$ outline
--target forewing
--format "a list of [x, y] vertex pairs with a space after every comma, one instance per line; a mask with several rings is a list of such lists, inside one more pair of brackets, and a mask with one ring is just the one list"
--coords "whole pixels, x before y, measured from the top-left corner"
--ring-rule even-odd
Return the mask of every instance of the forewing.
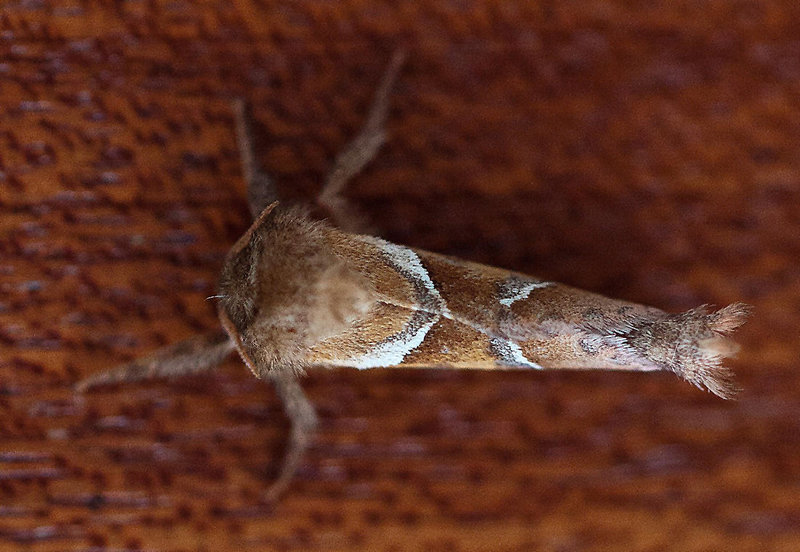
[[312, 349], [309, 359], [310, 364], [361, 368], [384, 367], [434, 367], [487, 369], [498, 367], [539, 368], [538, 364], [525, 357], [518, 343], [508, 337], [502, 328], [513, 316], [511, 308], [514, 301], [527, 298], [533, 290], [547, 287], [551, 284], [505, 270], [457, 260], [441, 255], [396, 245], [377, 238], [331, 232], [331, 249], [368, 278], [376, 292], [378, 300], [368, 315], [345, 332], [327, 339]]

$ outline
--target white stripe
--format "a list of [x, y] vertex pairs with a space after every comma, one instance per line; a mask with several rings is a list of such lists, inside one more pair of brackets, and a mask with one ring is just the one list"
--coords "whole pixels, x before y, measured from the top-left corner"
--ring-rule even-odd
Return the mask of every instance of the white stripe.
[[[416, 315], [426, 312], [430, 315], [429, 319], [411, 332], [408, 325], [400, 332], [378, 343], [368, 352], [358, 357], [345, 361], [344, 365], [362, 369], [398, 365], [402, 363], [406, 355], [417, 348], [423, 343], [428, 332], [441, 316], [461, 321], [451, 313], [417, 254], [413, 250], [377, 238], [364, 236], [364, 240], [377, 247], [386, 255], [390, 264], [417, 287], [418, 293], [423, 296], [416, 299], [422, 308]], [[520, 366], [542, 370], [541, 366], [528, 360], [519, 346], [512, 341], [502, 338], [492, 338], [491, 342], [501, 361], [511, 366]], [[507, 290], [513, 295], [498, 300], [508, 307], [516, 301], [527, 298], [532, 290], [553, 285], [551, 282], [541, 282], [525, 280], [520, 282], [519, 288]], [[460, 321], [488, 335], [490, 334], [473, 323]], [[411, 318], [407, 324], [413, 323]]]
[[543, 369], [540, 365], [529, 361], [524, 355], [520, 347], [515, 343], [511, 341], [507, 341], [506, 343], [510, 349], [512, 358], [515, 362], [521, 365], [536, 369]]
[[518, 289], [514, 290], [512, 295], [499, 299], [500, 303], [508, 307], [510, 307], [515, 302], [527, 298], [530, 294], [532, 290], [547, 287], [554, 284], [550, 282], [532, 282], [527, 282]]
[[[381, 239], [368, 236], [364, 236], [365, 240], [378, 247], [386, 256], [395, 269], [408, 278], [422, 285], [426, 293], [421, 305], [424, 308], [432, 306], [436, 306], [436, 311], [448, 317], [449, 312], [444, 301], [427, 271], [422, 264], [418, 255], [411, 249], [391, 243]], [[427, 302], [431, 305], [423, 304]]]
[[403, 332], [396, 334], [377, 344], [361, 356], [344, 361], [343, 365], [361, 369], [392, 366], [398, 365], [402, 363], [406, 355], [422, 344], [429, 330], [439, 320], [440, 316], [434, 314], [429, 317], [430, 319], [408, 335], [398, 338]]
[[[449, 312], [444, 301], [417, 254], [413, 250], [374, 237], [364, 236], [364, 240], [380, 249], [391, 266], [414, 285], [419, 296], [416, 300], [421, 308], [411, 317], [402, 331], [389, 337], [378, 343], [365, 354], [347, 361], [347, 365], [361, 369], [398, 365], [402, 363], [406, 355], [413, 351], [423, 343], [428, 332], [439, 319], [441, 314], [448, 316]], [[416, 317], [423, 317], [427, 320], [416, 328], [410, 327]]]
[[541, 366], [528, 360], [524, 355], [520, 347], [512, 341], [501, 338], [492, 338], [490, 341], [492, 352], [496, 354], [501, 362], [510, 366], [522, 366], [537, 369], [542, 369]]

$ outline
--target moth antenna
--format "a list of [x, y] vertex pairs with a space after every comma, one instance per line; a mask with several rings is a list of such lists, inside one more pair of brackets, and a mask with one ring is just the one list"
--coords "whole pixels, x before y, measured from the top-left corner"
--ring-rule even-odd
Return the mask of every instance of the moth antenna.
[[233, 344], [225, 333], [221, 332], [195, 336], [158, 350], [151, 354], [115, 368], [89, 376], [76, 384], [75, 391], [82, 392], [101, 385], [129, 382], [165, 377], [176, 377], [188, 374], [195, 374], [213, 369], [223, 361], [234, 349]]
[[247, 185], [247, 195], [249, 208], [253, 219], [268, 206], [279, 199], [273, 181], [256, 160], [254, 134], [252, 130], [252, 118], [249, 105], [240, 97], [231, 102], [235, 120], [236, 141], [238, 146], [243, 175]]
[[337, 156], [328, 175], [324, 186], [317, 199], [318, 204], [331, 213], [333, 219], [339, 227], [345, 230], [364, 233], [366, 229], [361, 216], [341, 195], [345, 185], [373, 159], [386, 139], [385, 125], [389, 108], [389, 100], [392, 89], [406, 58], [405, 50], [399, 49], [394, 54], [376, 91], [366, 119], [360, 131], [344, 148]]

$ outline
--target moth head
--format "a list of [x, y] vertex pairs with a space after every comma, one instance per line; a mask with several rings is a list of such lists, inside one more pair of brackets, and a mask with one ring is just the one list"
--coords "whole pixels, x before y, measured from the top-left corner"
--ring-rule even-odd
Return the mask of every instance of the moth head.
[[220, 317], [225, 317], [233, 327], [241, 331], [251, 323], [257, 313], [258, 287], [258, 267], [263, 244], [262, 231], [277, 205], [276, 201], [263, 210], [246, 232], [238, 239], [228, 252], [220, 274], [218, 295], [219, 299], [218, 309]]
[[311, 220], [304, 211], [293, 208], [278, 208], [273, 204], [264, 210], [231, 249], [226, 259], [220, 275], [218, 311], [221, 323], [235, 344], [244, 361], [258, 377], [263, 377], [274, 369], [289, 366], [300, 369], [314, 344], [343, 331], [368, 311], [374, 299], [369, 281], [346, 261], [332, 251], [331, 243], [344, 235], [324, 223]]

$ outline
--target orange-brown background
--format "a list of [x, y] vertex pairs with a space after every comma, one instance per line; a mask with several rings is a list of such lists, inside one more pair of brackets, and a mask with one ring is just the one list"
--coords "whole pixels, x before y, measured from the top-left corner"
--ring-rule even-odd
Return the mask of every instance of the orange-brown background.
[[[797, 550], [800, 545], [800, 344], [800, 50], [797, 2], [315, 2], [239, 1], [7, 2], [0, 9], [0, 549], [5, 550], [521, 550]], [[263, 145], [259, 156], [290, 199], [311, 198], [337, 150], [353, 135], [392, 51], [402, 44], [410, 55], [393, 98], [389, 144], [347, 191], [385, 238], [522, 271], [671, 310], [744, 299], [757, 309], [739, 337], [744, 349], [734, 364], [744, 391], [737, 402], [724, 402], [665, 374], [361, 372], [310, 373], [305, 386], [323, 418], [320, 435], [289, 494], [273, 509], [258, 503], [281, 458], [287, 426], [273, 393], [233, 360], [212, 376], [107, 389], [80, 399], [69, 388], [79, 378], [217, 324], [210, 296], [225, 250], [248, 224], [228, 100], [241, 95], [254, 103]]]

